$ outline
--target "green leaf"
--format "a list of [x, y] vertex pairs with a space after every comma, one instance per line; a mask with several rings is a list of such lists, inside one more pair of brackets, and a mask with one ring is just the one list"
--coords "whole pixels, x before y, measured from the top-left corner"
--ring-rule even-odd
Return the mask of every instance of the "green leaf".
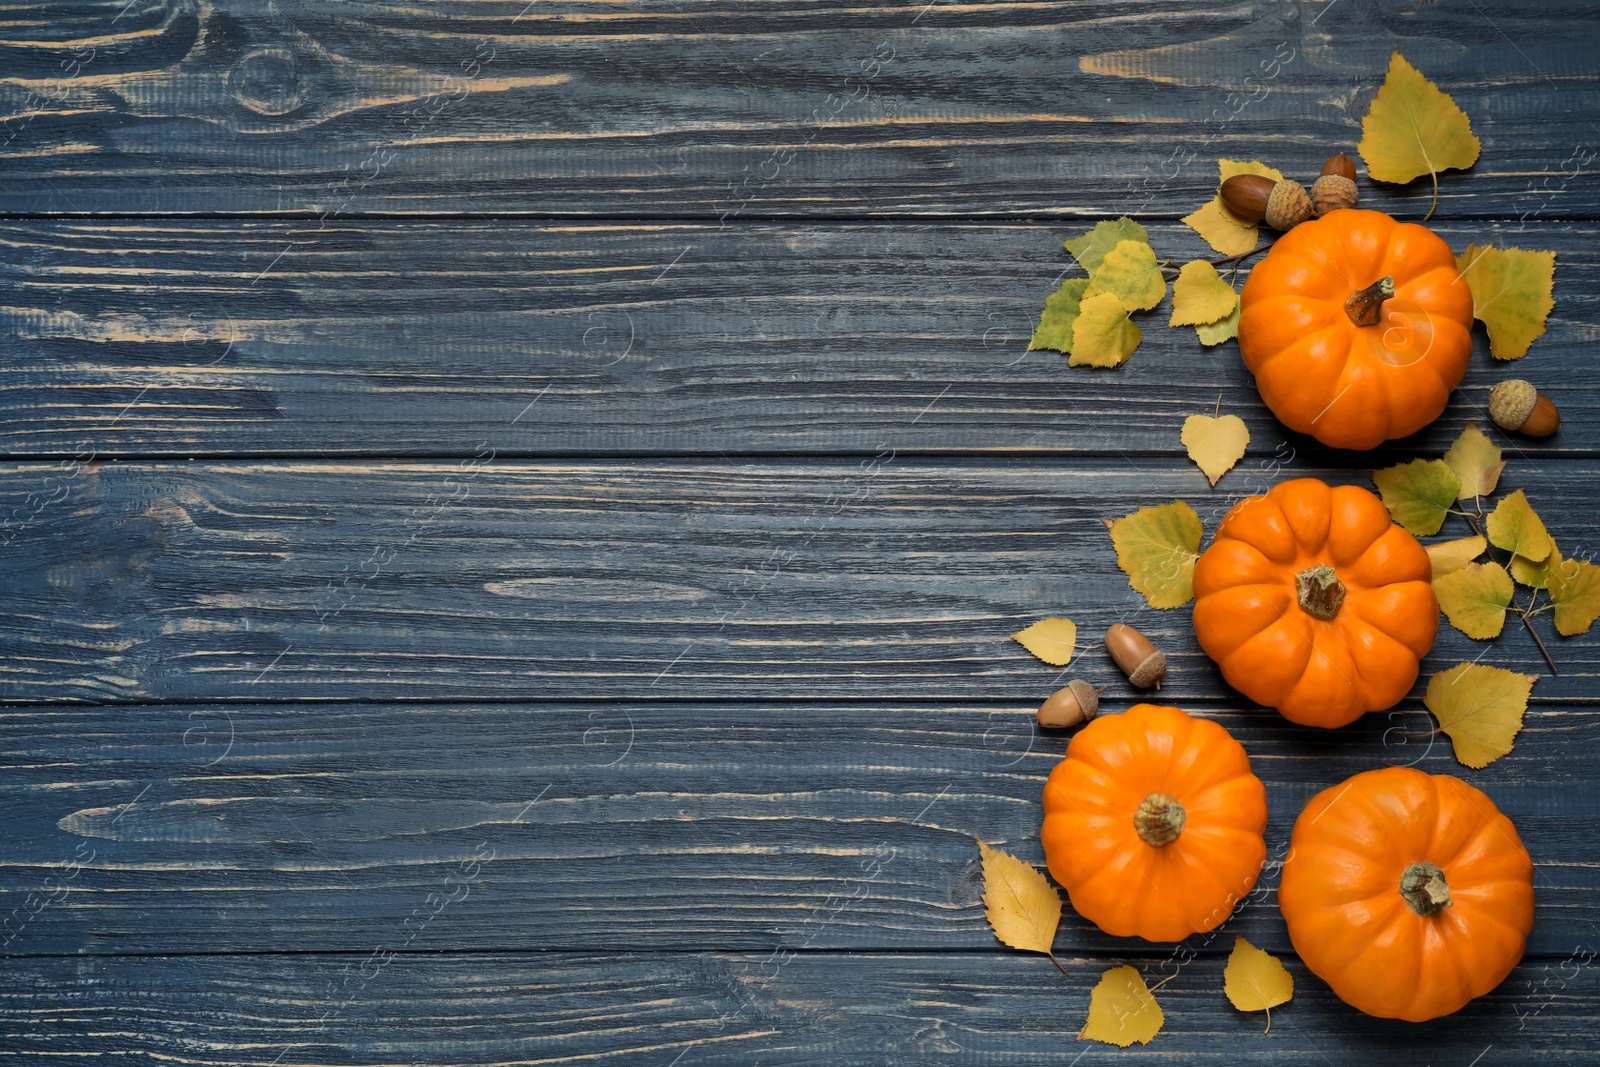
[[1090, 281], [1084, 278], [1073, 278], [1067, 280], [1046, 299], [1044, 310], [1029, 345], [1029, 350], [1053, 349], [1064, 354], [1071, 351], [1074, 333], [1074, 324], [1080, 313], [1080, 301]]
[[1088, 298], [1106, 292], [1114, 293], [1128, 310], [1147, 310], [1155, 307], [1166, 295], [1166, 282], [1150, 245], [1142, 242], [1122, 241], [1104, 257], [1099, 268], [1094, 272], [1084, 296]]
[[1139, 223], [1124, 217], [1114, 221], [1106, 220], [1100, 222], [1089, 232], [1064, 242], [1065, 247], [1089, 275], [1094, 274], [1107, 254], [1121, 242], [1130, 240], [1149, 244], [1147, 232]]
[[1472, 639], [1490, 639], [1499, 635], [1503, 628], [1506, 610], [1512, 599], [1514, 587], [1511, 577], [1499, 563], [1491, 562], [1483, 564], [1469, 563], [1460, 569], [1434, 579], [1432, 585], [1442, 609], [1453, 626]]
[[1451, 507], [1457, 500], [1461, 484], [1455, 472], [1442, 460], [1419, 460], [1376, 471], [1372, 477], [1388, 510], [1395, 521], [1413, 535], [1425, 536], [1437, 533]]
[[1469, 422], [1444, 456], [1444, 461], [1457, 475], [1461, 483], [1459, 499], [1464, 500], [1491, 495], [1494, 491], [1505, 465], [1500, 447], [1494, 444], [1473, 422]]
[[1114, 293], [1102, 293], [1084, 299], [1080, 305], [1080, 314], [1073, 327], [1074, 337], [1068, 363], [1072, 366], [1086, 365], [1106, 368], [1119, 366], [1129, 358], [1140, 342], [1142, 334], [1138, 326], [1132, 322], [1128, 310]]
[[1567, 560], [1551, 570], [1546, 587], [1555, 606], [1554, 620], [1557, 631], [1564, 636], [1573, 636], [1587, 632], [1600, 614], [1600, 568], [1587, 561]]
[[1528, 501], [1523, 490], [1519, 490], [1502, 499], [1486, 522], [1486, 533], [1491, 544], [1520, 556], [1533, 563], [1541, 562], [1551, 555], [1555, 546], [1543, 523]]
[[1451, 739], [1457, 760], [1470, 768], [1481, 768], [1512, 750], [1514, 737], [1520, 730], [1535, 677], [1497, 668], [1463, 662], [1452, 668], [1436, 674], [1430, 679], [1423, 702], [1439, 721], [1440, 727]]
[[1129, 577], [1131, 586], [1145, 598], [1151, 607], [1160, 609], [1177, 608], [1193, 598], [1192, 577], [1203, 532], [1201, 520], [1191, 506], [1179, 499], [1168, 504], [1142, 509], [1107, 524], [1120, 567]]
[[1186, 325], [1199, 326], [1215, 323], [1231, 315], [1238, 307], [1237, 295], [1229, 284], [1223, 280], [1211, 263], [1203, 260], [1195, 260], [1184, 264], [1173, 286], [1173, 309], [1168, 325], [1174, 327]]

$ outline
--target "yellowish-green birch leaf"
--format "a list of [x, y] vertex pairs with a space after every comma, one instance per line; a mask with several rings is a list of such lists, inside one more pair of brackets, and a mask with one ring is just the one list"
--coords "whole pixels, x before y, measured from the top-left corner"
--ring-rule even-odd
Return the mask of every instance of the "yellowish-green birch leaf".
[[1115, 220], [1102, 220], [1089, 232], [1064, 242], [1065, 247], [1089, 275], [1096, 272], [1105, 256], [1121, 242], [1130, 240], [1149, 244], [1147, 231], [1136, 221], [1125, 217]]
[[1080, 301], [1089, 283], [1087, 278], [1073, 278], [1067, 280], [1047, 298], [1039, 323], [1030, 341], [1029, 350], [1054, 350], [1065, 354], [1071, 352], [1074, 324], [1079, 315]]
[[1442, 609], [1454, 627], [1473, 639], [1491, 639], [1499, 635], [1503, 628], [1507, 608], [1511, 601], [1514, 590], [1512, 578], [1499, 563], [1490, 562], [1482, 564], [1470, 563], [1456, 571], [1433, 579], [1432, 586]]
[[1160, 609], [1177, 608], [1193, 598], [1192, 577], [1203, 532], [1201, 520], [1192, 507], [1180, 499], [1167, 504], [1142, 509], [1107, 524], [1120, 568], [1128, 575], [1133, 588], [1145, 597], [1151, 607]]
[[1118, 366], [1127, 361], [1142, 339], [1140, 328], [1132, 322], [1128, 310], [1114, 293], [1102, 293], [1082, 299], [1079, 315], [1073, 326], [1074, 338], [1068, 362], [1072, 367], [1085, 365], [1106, 368]]
[[1213, 265], [1203, 260], [1194, 260], [1183, 265], [1173, 286], [1173, 309], [1168, 325], [1173, 327], [1186, 325], [1197, 326], [1212, 324], [1232, 314], [1238, 304], [1237, 295], [1231, 286], [1222, 279]]
[[1520, 489], [1501, 500], [1487, 520], [1486, 531], [1490, 543], [1506, 551], [1516, 554], [1533, 563], [1544, 561], [1554, 552], [1555, 544], [1541, 520], [1528, 501], [1524, 491]]
[[1498, 668], [1463, 662], [1448, 670], [1436, 674], [1430, 679], [1423, 702], [1439, 721], [1440, 727], [1451, 739], [1457, 760], [1468, 767], [1481, 768], [1512, 750], [1514, 737], [1520, 730], [1535, 677]]
[[1148, 310], [1159, 304], [1166, 294], [1166, 282], [1149, 243], [1134, 241], [1122, 241], [1106, 255], [1091, 277], [1083, 298], [1088, 299], [1102, 293], [1113, 293], [1129, 310]]
[[1458, 499], [1463, 500], [1492, 495], [1505, 465], [1501, 448], [1488, 438], [1473, 422], [1469, 422], [1444, 455], [1443, 460], [1455, 472], [1461, 483]]
[[1484, 323], [1490, 340], [1490, 353], [1497, 360], [1514, 360], [1526, 355], [1533, 341], [1545, 332], [1547, 318], [1554, 305], [1553, 290], [1554, 252], [1472, 246], [1457, 257], [1457, 269], [1472, 291], [1475, 317]]
[[1453, 470], [1443, 460], [1423, 460], [1419, 459], [1375, 472], [1372, 477], [1379, 490], [1381, 498], [1395, 521], [1413, 535], [1426, 536], [1437, 533], [1451, 507], [1458, 499], [1460, 481]]

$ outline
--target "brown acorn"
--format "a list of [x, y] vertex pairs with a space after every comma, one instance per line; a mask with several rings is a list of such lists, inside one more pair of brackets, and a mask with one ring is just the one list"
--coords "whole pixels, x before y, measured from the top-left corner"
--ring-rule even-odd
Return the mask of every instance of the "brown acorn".
[[1128, 677], [1131, 684], [1138, 688], [1159, 687], [1166, 674], [1166, 657], [1137, 629], [1122, 623], [1117, 623], [1109, 627], [1105, 636], [1105, 644], [1112, 658]]
[[1220, 197], [1229, 211], [1248, 222], [1265, 221], [1276, 230], [1285, 231], [1313, 216], [1314, 211], [1311, 199], [1304, 188], [1297, 182], [1287, 179], [1275, 182], [1269, 178], [1252, 174], [1234, 175], [1222, 183]]
[[1328, 160], [1311, 189], [1311, 199], [1316, 216], [1321, 217], [1331, 211], [1343, 208], [1353, 208], [1357, 205], [1359, 193], [1355, 181], [1356, 168], [1353, 160], [1347, 154], [1339, 153]]
[[1098, 711], [1100, 689], [1096, 689], [1081, 679], [1073, 679], [1067, 686], [1059, 690], [1044, 701], [1037, 712], [1037, 722], [1041, 727], [1050, 728], [1070, 727], [1094, 718]]
[[1502, 429], [1536, 437], [1548, 436], [1556, 432], [1560, 423], [1559, 411], [1551, 401], [1528, 381], [1520, 379], [1509, 379], [1497, 384], [1491, 391], [1489, 398], [1489, 409], [1491, 420]]

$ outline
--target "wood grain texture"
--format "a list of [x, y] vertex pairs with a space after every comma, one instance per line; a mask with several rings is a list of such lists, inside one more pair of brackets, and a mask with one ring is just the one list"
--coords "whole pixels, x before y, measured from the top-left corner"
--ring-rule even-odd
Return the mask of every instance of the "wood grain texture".
[[[106, 958], [9, 961], [0, 984], [0, 1062], [90, 1065], [108, 1061], [291, 1067], [313, 1064], [430, 1065], [628, 1064], [728, 1065], [1037, 1064], [1128, 1062], [1147, 1064], [1273, 1064], [1311, 1062], [1362, 1067], [1407, 1049], [1424, 1049], [1434, 1065], [1590, 1063], [1600, 1047], [1594, 1012], [1595, 968], [1523, 963], [1498, 991], [1445, 1019], [1419, 1025], [1367, 1018], [1339, 1002], [1295, 960], [1296, 998], [1272, 1013], [1272, 1032], [1263, 1035], [1263, 1016], [1234, 1011], [1222, 997], [1222, 959], [1195, 960], [1158, 994], [1167, 1021], [1153, 1043], [1124, 1050], [1075, 1041], [1103, 960], [1062, 957], [1073, 976], [1067, 979], [1040, 957], [1019, 954], [781, 955], [702, 952], [668, 955], [630, 954], [406, 954], [381, 963], [367, 956], [287, 956]], [[1155, 979], [1161, 958], [1138, 959]]]
[[[1042, 866], [1040, 791], [1071, 733], [1036, 729], [1030, 709], [988, 705], [749, 702], [384, 705], [230, 705], [7, 709], [0, 717], [0, 804], [7, 813], [7, 841], [0, 871], [0, 954], [321, 951], [496, 949], [678, 950], [721, 949], [984, 950], [996, 944], [983, 916], [976, 836]], [[1177, 953], [1227, 954], [1236, 932], [1273, 951], [1290, 951], [1274, 890], [1295, 818], [1313, 794], [1373, 766], [1404, 765], [1470, 778], [1512, 818], [1536, 862], [1537, 918], [1529, 951], [1564, 958], [1579, 939], [1600, 947], [1600, 886], [1589, 829], [1600, 771], [1569, 756], [1600, 743], [1600, 710], [1542, 706], [1533, 710], [1513, 752], [1478, 772], [1460, 766], [1417, 709], [1376, 716], [1343, 732], [1310, 732], [1266, 711], [1202, 708], [1242, 741], [1268, 790], [1268, 870], [1221, 932], [1191, 937]], [[1055, 943], [1061, 951], [1108, 958], [1170, 951], [1103, 934], [1068, 910]]]
[[[0, 325], [13, 339], [0, 373], [0, 447], [14, 456], [218, 455], [548, 455], [998, 451], [1182, 457], [1178, 434], [1186, 416], [1218, 405], [1247, 419], [1254, 457], [1372, 467], [1442, 452], [1469, 418], [1485, 426], [1488, 388], [1512, 374], [1535, 380], [1562, 408], [1563, 430], [1552, 440], [1503, 439], [1519, 462], [1552, 453], [1600, 454], [1600, 372], [1590, 354], [1600, 337], [1600, 228], [1587, 224], [1444, 223], [1438, 230], [1455, 247], [1491, 243], [1558, 250], [1554, 314], [1527, 357], [1512, 364], [1491, 360], [1481, 326], [1469, 375], [1438, 424], [1374, 454], [1337, 453], [1283, 429], [1263, 406], [1233, 342], [1205, 350], [1191, 328], [1168, 329], [1168, 303], [1141, 317], [1145, 341], [1129, 363], [1113, 372], [1069, 367], [1059, 353], [1025, 350], [1046, 296], [1074, 266], [1060, 243], [1083, 225], [542, 225], [517, 221], [341, 222], [326, 229], [280, 222], [13, 223], [0, 228]], [[1154, 246], [1175, 261], [1212, 254], [1187, 226], [1152, 226]]]
[[[772, 216], [1184, 214], [1210, 196], [1217, 157], [1263, 158], [1295, 174], [1313, 175], [1332, 150], [1351, 147], [1392, 51], [1398, 48], [1465, 107], [1485, 145], [1475, 172], [1446, 182], [1444, 217], [1595, 217], [1595, 129], [1582, 118], [1600, 107], [1593, 65], [1600, 24], [1588, 0], [1540, 4], [1258, 0], [1212, 8], [1128, 1], [863, 6], [839, 2], [528, 5], [522, 0], [412, 4], [168, 0], [135, 6], [38, 3], [0, 38], [1, 210], [12, 212], [290, 212], [315, 217], [398, 212], [518, 212], [715, 218]], [[1417, 186], [1374, 192], [1373, 203], [1410, 208], [1425, 193]]]
[[[0, 515], [8, 515], [10, 574], [0, 593], [0, 639], [9, 651], [0, 674], [0, 701], [52, 703], [81, 701], [644, 698], [980, 698], [1037, 703], [1053, 676], [1007, 636], [1040, 617], [1065, 613], [1079, 622], [1085, 654], [1074, 668], [1128, 693], [1095, 639], [1112, 621], [1133, 621], [1172, 657], [1164, 697], [1237, 701], [1193, 641], [1189, 609], [1150, 611], [1119, 569], [1102, 520], [1181, 497], [1193, 501], [1209, 530], [1235, 501], [1291, 475], [1370, 485], [1362, 473], [1290, 465], [1275, 474], [1249, 463], [1210, 490], [1199, 470], [1179, 459], [917, 461], [888, 456], [863, 460], [536, 464], [487, 458], [454, 463], [188, 462], [88, 464], [74, 474], [29, 465], [0, 468]], [[1561, 673], [1551, 678], [1529, 637], [1514, 623], [1488, 648], [1442, 625], [1425, 673], [1474, 658], [1541, 676], [1538, 700], [1591, 700], [1600, 657], [1596, 634], [1556, 639], [1539, 616]], [[1501, 486], [1525, 488], [1569, 557], [1592, 555], [1590, 462], [1512, 457]]]

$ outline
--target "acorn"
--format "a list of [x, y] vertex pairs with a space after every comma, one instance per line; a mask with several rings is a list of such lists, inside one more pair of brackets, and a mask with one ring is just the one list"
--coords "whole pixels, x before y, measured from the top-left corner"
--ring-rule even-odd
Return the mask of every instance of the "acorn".
[[1489, 411], [1491, 420], [1502, 429], [1536, 437], [1548, 436], [1556, 432], [1560, 423], [1559, 411], [1551, 401], [1528, 381], [1520, 379], [1509, 379], [1497, 384], [1491, 391], [1489, 398]]
[[1097, 689], [1080, 679], [1073, 679], [1067, 686], [1054, 693], [1043, 702], [1037, 712], [1038, 725], [1047, 728], [1060, 728], [1073, 726], [1093, 719], [1098, 712], [1099, 695], [1105, 687]]
[[1166, 673], [1166, 657], [1137, 629], [1122, 623], [1117, 623], [1109, 627], [1105, 636], [1105, 644], [1112, 658], [1128, 677], [1130, 684], [1138, 688], [1159, 687]]
[[1229, 178], [1221, 184], [1220, 197], [1229, 211], [1248, 222], [1256, 223], [1264, 220], [1275, 229], [1285, 231], [1313, 217], [1314, 210], [1310, 196], [1299, 183], [1288, 179], [1276, 181], [1260, 175], [1240, 174]]
[[1354, 208], [1358, 201], [1358, 189], [1355, 183], [1356, 170], [1354, 162], [1347, 154], [1339, 153], [1325, 163], [1318, 178], [1313, 184], [1310, 195], [1316, 217], [1321, 217], [1331, 211], [1343, 208]]

